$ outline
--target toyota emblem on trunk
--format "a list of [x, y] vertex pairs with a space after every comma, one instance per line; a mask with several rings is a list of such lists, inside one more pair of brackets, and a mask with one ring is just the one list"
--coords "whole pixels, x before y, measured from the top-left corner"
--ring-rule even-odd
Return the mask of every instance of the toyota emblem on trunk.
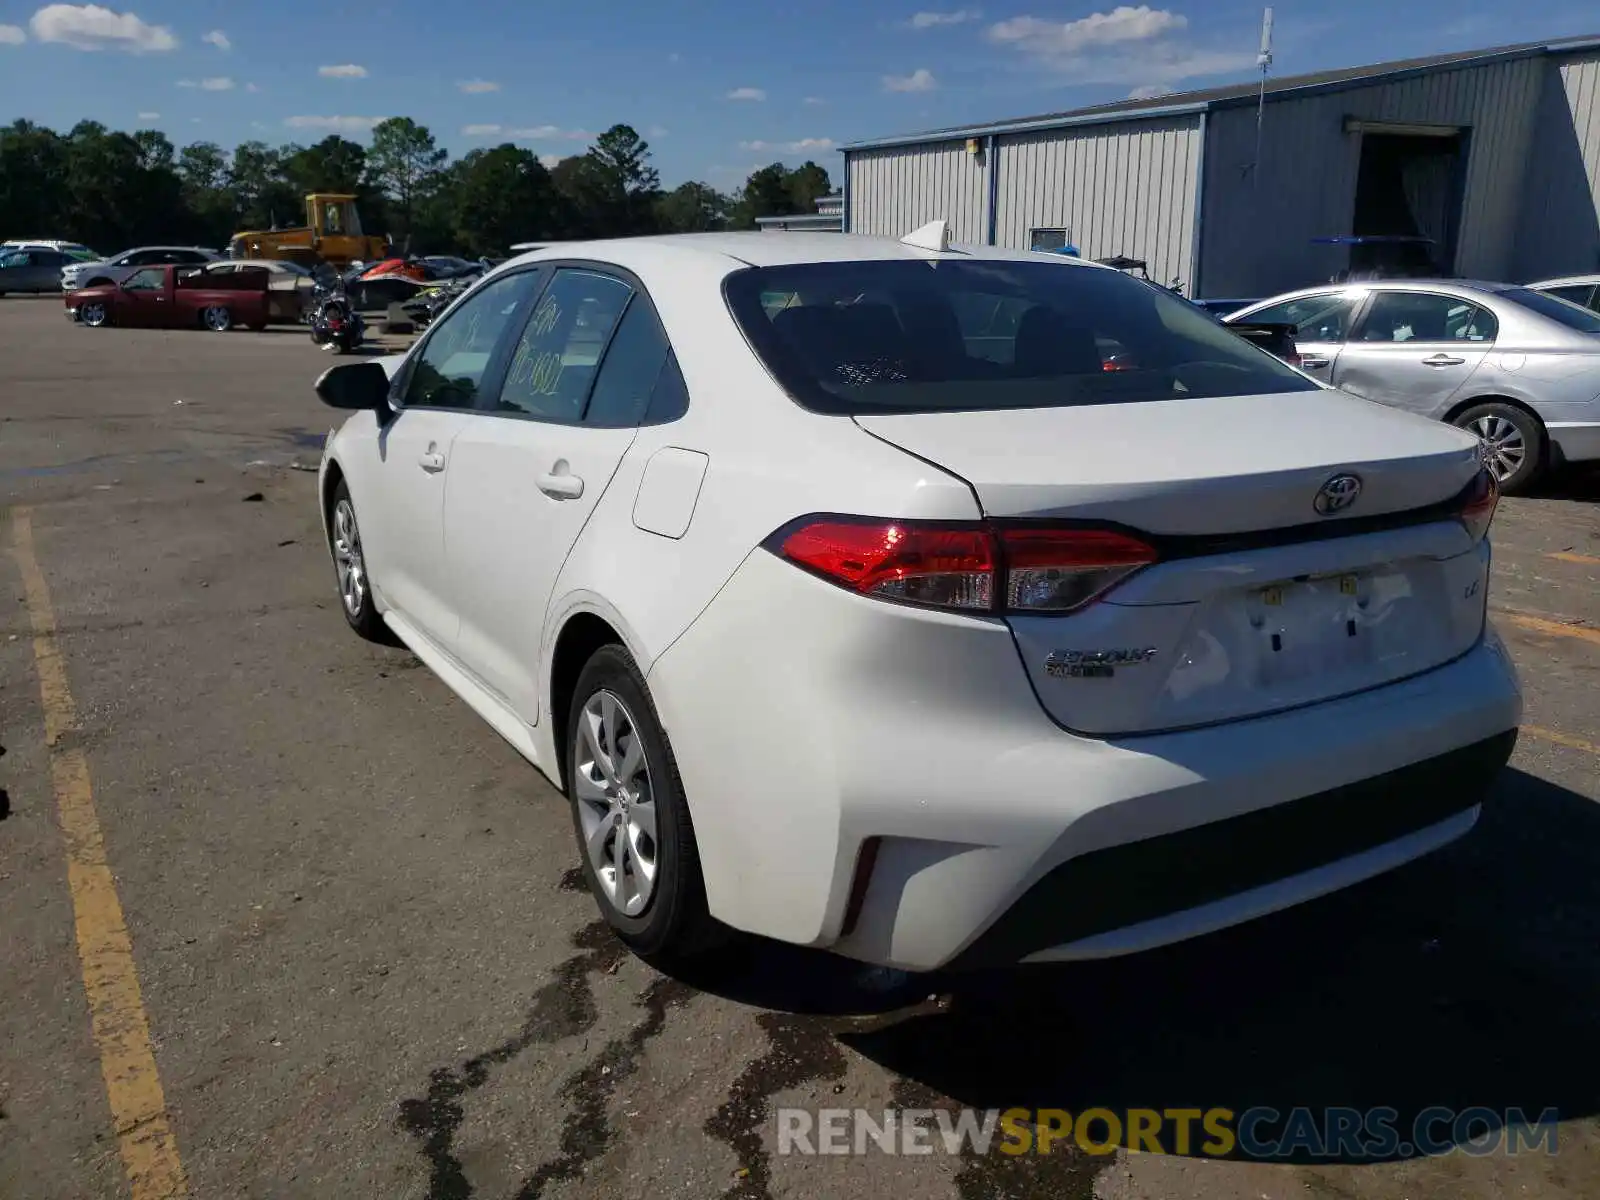
[[1312, 505], [1319, 515], [1330, 516], [1348, 509], [1357, 499], [1362, 489], [1362, 483], [1359, 477], [1352, 474], [1339, 474], [1326, 481], [1317, 492]]

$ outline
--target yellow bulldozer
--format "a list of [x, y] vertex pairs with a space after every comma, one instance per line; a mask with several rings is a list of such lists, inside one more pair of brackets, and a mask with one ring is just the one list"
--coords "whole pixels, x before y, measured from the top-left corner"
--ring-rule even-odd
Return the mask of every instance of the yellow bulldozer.
[[353, 195], [317, 193], [306, 196], [306, 225], [297, 227], [236, 233], [230, 241], [229, 257], [236, 260], [289, 260], [311, 268], [323, 262], [341, 269], [357, 260], [369, 262], [389, 257], [390, 244], [387, 238], [363, 233]]

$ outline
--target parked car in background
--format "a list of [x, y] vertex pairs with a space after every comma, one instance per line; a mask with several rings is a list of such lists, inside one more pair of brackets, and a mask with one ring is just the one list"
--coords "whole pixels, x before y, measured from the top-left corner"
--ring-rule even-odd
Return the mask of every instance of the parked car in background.
[[75, 255], [87, 255], [89, 260], [100, 259], [99, 254], [83, 244], [74, 242], [48, 239], [22, 239], [0, 243], [0, 252], [8, 250], [56, 250]]
[[66, 290], [120, 283], [141, 267], [167, 265], [194, 265], [218, 261], [220, 256], [209, 250], [197, 247], [150, 246], [126, 250], [106, 260], [73, 263], [62, 269], [62, 287]]
[[181, 267], [169, 265], [139, 268], [123, 282], [72, 290], [64, 297], [68, 317], [90, 327], [109, 325], [137, 328], [198, 328], [222, 333], [239, 324], [259, 331], [269, 323], [267, 272], [210, 275], [197, 266]]
[[1217, 299], [1195, 300], [1191, 302], [1219, 319], [1260, 302], [1259, 299]]
[[[911, 241], [805, 233], [638, 237], [551, 248], [511, 262], [464, 295], [401, 357], [334, 367], [317, 384], [323, 401], [351, 413], [325, 447], [318, 495], [341, 608], [357, 634], [398, 637], [567, 795], [587, 889], [614, 930], [640, 953], [671, 958], [715, 943], [717, 924], [910, 970], [1127, 954], [1231, 925], [1366, 879], [1466, 835], [1515, 740], [1522, 702], [1509, 656], [1487, 623], [1488, 531], [1498, 493], [1469, 435], [1321, 387], [1164, 290], [1090, 263], [968, 245], [922, 230]], [[1108, 372], [1107, 345], [1135, 365]]]
[[1527, 287], [1595, 311], [1600, 311], [1600, 275], [1591, 274], [1546, 280], [1527, 284]]
[[60, 250], [38, 248], [34, 249], [0, 249], [0, 296], [10, 292], [57, 292], [62, 289], [62, 269], [74, 261], [68, 254]]
[[239, 261], [221, 261], [207, 265], [202, 269], [208, 276], [229, 275], [252, 271], [264, 272], [268, 278], [269, 314], [273, 322], [295, 324], [301, 321], [314, 291], [315, 277], [311, 269], [294, 262], [283, 260], [243, 260]]
[[1529, 287], [1486, 282], [1406, 279], [1313, 287], [1267, 300], [1224, 318], [1224, 324], [1268, 322], [1294, 325], [1303, 370], [1343, 391], [1455, 424], [1479, 436], [1486, 463], [1507, 492], [1523, 492], [1546, 471], [1563, 463], [1600, 461], [1600, 314]]

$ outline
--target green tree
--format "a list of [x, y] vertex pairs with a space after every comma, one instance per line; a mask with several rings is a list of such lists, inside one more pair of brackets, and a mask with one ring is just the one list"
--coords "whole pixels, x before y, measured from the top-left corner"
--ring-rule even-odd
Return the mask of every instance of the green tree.
[[381, 122], [373, 128], [370, 148], [367, 152], [367, 170], [371, 182], [394, 201], [402, 232], [410, 235], [418, 203], [433, 187], [448, 156], [446, 151], [438, 147], [430, 131], [410, 118], [394, 117]]
[[660, 194], [659, 173], [649, 164], [650, 154], [649, 146], [630, 125], [617, 124], [601, 134], [586, 155], [589, 165], [585, 173], [586, 200], [597, 210], [594, 214], [603, 229], [612, 236], [651, 232], [655, 230], [655, 203]]
[[726, 229], [732, 204], [729, 198], [703, 182], [689, 181], [659, 197], [656, 203], [656, 212], [659, 225], [664, 232], [700, 232]]
[[756, 217], [787, 214], [793, 211], [793, 201], [789, 186], [790, 171], [780, 162], [775, 162], [757, 170], [748, 177], [735, 206], [732, 223], [735, 228], [746, 229], [755, 228]]
[[499, 256], [518, 241], [555, 236], [561, 223], [560, 200], [549, 172], [530, 151], [508, 143], [488, 149], [473, 150], [456, 165], [451, 186], [458, 244], [472, 255]]
[[323, 192], [355, 195], [360, 193], [367, 168], [367, 149], [360, 144], [337, 135], [331, 135], [314, 145], [297, 150], [287, 158], [280, 160], [282, 177], [299, 193]]
[[69, 230], [64, 236], [87, 240], [93, 230], [81, 224], [80, 215], [64, 212], [68, 187], [68, 147], [54, 131], [20, 119], [0, 131], [0, 229], [7, 230], [4, 236], [50, 237], [52, 228]]
[[132, 135], [139, 150], [141, 168], [148, 170], [170, 170], [174, 167], [175, 149], [169, 140], [162, 132], [154, 130], [139, 130]]
[[794, 212], [808, 214], [816, 212], [816, 201], [832, 193], [832, 185], [828, 172], [810, 160], [789, 174], [788, 188]]

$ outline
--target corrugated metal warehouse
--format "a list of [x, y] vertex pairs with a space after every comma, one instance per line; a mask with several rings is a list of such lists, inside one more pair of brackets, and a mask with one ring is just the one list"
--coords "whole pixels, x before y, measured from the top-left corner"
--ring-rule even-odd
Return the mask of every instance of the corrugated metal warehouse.
[[1316, 240], [1351, 234], [1431, 238], [1433, 264], [1456, 276], [1521, 281], [1600, 268], [1600, 37], [1488, 49], [1267, 81], [1258, 130], [1258, 82], [1011, 121], [866, 141], [845, 147], [844, 225], [848, 232], [900, 236], [933, 219], [949, 220], [952, 240], [1050, 250], [1072, 243], [1088, 259], [1124, 255], [1147, 261], [1152, 279], [1183, 282], [1185, 293], [1196, 298], [1257, 297], [1326, 280], [1354, 267], [1351, 248]]

